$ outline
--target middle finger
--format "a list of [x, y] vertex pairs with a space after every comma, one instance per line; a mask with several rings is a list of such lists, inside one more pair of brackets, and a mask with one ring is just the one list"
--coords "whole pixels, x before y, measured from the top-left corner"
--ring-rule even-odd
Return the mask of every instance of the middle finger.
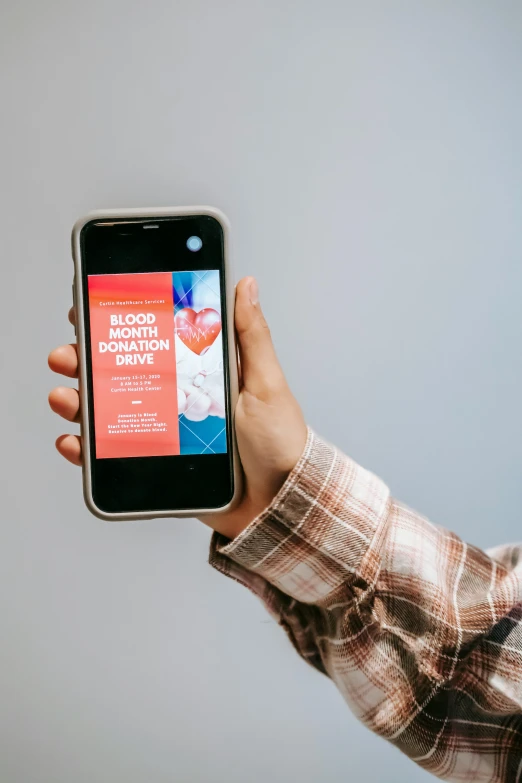
[[53, 411], [68, 421], [75, 422], [79, 422], [80, 404], [80, 398], [77, 390], [64, 387], [57, 387], [50, 392], [49, 397], [49, 405]]

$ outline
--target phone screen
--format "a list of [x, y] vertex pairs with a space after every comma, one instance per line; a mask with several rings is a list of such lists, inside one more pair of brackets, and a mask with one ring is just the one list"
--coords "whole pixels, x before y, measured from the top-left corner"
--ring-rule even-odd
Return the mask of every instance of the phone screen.
[[233, 494], [232, 456], [229, 449], [231, 425], [228, 368], [223, 230], [217, 220], [206, 215], [174, 218], [92, 221], [82, 229], [81, 238], [86, 344], [91, 431], [90, 457], [94, 503], [103, 511], [119, 512], [198, 508], [217, 508], [229, 502]]

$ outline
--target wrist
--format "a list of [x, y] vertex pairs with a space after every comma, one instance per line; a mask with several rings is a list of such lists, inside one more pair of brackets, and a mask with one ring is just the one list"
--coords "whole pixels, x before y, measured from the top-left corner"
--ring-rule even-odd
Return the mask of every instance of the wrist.
[[218, 533], [231, 540], [235, 538], [247, 528], [265, 509], [269, 504], [270, 500], [264, 505], [258, 502], [256, 503], [246, 495], [235, 509], [222, 514], [213, 514], [201, 517], [201, 521]]

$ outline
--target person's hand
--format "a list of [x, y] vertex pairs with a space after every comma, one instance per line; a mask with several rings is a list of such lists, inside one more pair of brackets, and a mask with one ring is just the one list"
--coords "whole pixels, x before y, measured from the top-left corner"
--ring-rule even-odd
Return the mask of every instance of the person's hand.
[[[202, 517], [202, 521], [229, 538], [234, 538], [262, 511], [268, 506], [301, 456], [307, 437], [307, 428], [300, 408], [289, 388], [276, 356], [269, 331], [258, 301], [257, 284], [253, 278], [245, 278], [236, 286], [235, 323], [239, 344], [241, 374], [240, 393], [235, 413], [235, 424], [240, 455], [245, 477], [244, 493], [241, 501], [235, 509], [227, 513]], [[53, 411], [70, 422], [79, 422], [79, 394], [74, 388], [57, 387], [49, 394], [49, 404]], [[49, 357], [49, 365], [52, 370], [69, 378], [77, 378], [77, 358], [76, 345], [66, 345], [52, 351]], [[82, 464], [82, 443], [78, 435], [61, 435], [56, 442], [57, 449], [66, 459], [76, 465]], [[69, 319], [74, 323], [74, 311], [70, 310]]]

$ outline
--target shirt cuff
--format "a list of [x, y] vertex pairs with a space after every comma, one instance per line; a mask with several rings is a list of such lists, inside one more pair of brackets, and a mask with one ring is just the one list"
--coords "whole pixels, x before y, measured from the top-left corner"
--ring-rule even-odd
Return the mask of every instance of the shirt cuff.
[[272, 502], [233, 542], [215, 533], [211, 542], [210, 565], [247, 586], [263, 599], [269, 610], [278, 615], [282, 594], [302, 603], [317, 604], [328, 598], [351, 577], [371, 578], [378, 564], [371, 562], [371, 542], [382, 531], [389, 507], [389, 491], [384, 483], [309, 430], [303, 454]]

